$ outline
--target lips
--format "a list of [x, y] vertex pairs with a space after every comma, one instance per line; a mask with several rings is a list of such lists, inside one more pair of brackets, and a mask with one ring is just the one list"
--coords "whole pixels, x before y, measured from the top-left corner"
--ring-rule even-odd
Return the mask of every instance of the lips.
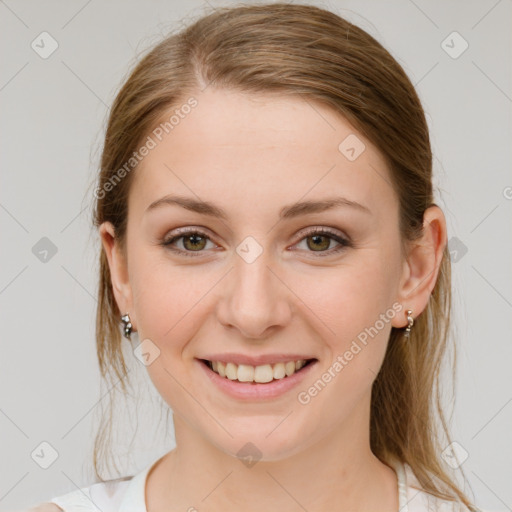
[[279, 362], [271, 364], [262, 364], [255, 366], [244, 364], [236, 364], [232, 362], [201, 360], [209, 369], [224, 379], [234, 381], [241, 383], [257, 383], [261, 384], [268, 383], [278, 380], [285, 379], [290, 377], [312, 362], [317, 360], [313, 358], [311, 359], [301, 359], [294, 361]]
[[[247, 400], [256, 401], [265, 401], [275, 399], [285, 394], [295, 388], [314, 371], [319, 361], [315, 358], [308, 359], [306, 364], [290, 375], [286, 375], [282, 378], [269, 380], [270, 375], [267, 376], [264, 383], [252, 381], [238, 381], [238, 371], [237, 369], [236, 379], [232, 380], [226, 376], [222, 377], [220, 374], [213, 370], [209, 361], [195, 358], [195, 360], [202, 373], [214, 387], [226, 395], [245, 404]], [[232, 372], [231, 377], [236, 376]], [[278, 365], [283, 363], [274, 363]]]

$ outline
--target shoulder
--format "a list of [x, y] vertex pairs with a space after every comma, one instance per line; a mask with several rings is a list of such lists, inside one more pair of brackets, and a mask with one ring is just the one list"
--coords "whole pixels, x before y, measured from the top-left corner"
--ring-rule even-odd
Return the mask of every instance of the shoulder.
[[407, 498], [408, 512], [424, 512], [428, 511], [445, 512], [486, 512], [480, 509], [470, 509], [465, 504], [458, 500], [453, 501], [441, 498], [430, 493], [421, 487], [412, 469], [408, 464], [404, 464], [405, 471], [407, 476]]
[[112, 511], [121, 512], [146, 512], [145, 493], [145, 486], [148, 473], [162, 458], [150, 464], [134, 475], [96, 483], [86, 487], [78, 488], [66, 494], [54, 497], [27, 512], [108, 512]]
[[433, 495], [423, 490], [414, 489], [410, 495], [409, 512], [428, 512], [432, 511], [441, 512], [487, 512], [480, 508], [468, 508], [465, 504], [460, 501], [447, 500]]
[[410, 512], [430, 511], [445, 512], [472, 512], [465, 504], [459, 501], [453, 501], [440, 498], [423, 490], [414, 489], [410, 488], [413, 492], [411, 494], [409, 508]]
[[44, 503], [39, 504], [22, 512], [65, 512], [79, 510], [85, 512], [99, 512], [107, 510], [117, 510], [123, 499], [132, 477], [125, 477], [123, 478], [96, 483], [90, 486], [80, 488], [59, 496], [54, 497]]
[[42, 503], [26, 510], [22, 512], [62, 512], [62, 510], [64, 510], [54, 503], [46, 502], [47, 503]]

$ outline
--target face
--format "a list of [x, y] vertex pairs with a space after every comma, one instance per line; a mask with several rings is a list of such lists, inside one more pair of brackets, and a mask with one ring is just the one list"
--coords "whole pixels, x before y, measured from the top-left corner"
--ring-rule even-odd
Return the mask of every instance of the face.
[[[119, 261], [113, 271], [114, 289], [121, 311], [129, 311], [135, 329], [151, 353], [147, 369], [155, 386], [177, 416], [204, 441], [234, 456], [247, 441], [258, 447], [263, 460], [274, 460], [291, 455], [336, 432], [367, 429], [371, 387], [383, 360], [392, 325], [403, 326], [405, 314], [396, 300], [403, 269], [398, 228], [398, 200], [390, 184], [389, 171], [380, 153], [342, 117], [324, 106], [292, 97], [253, 95], [210, 89], [196, 96], [198, 103], [149, 153], [134, 172], [130, 193], [127, 232], [127, 261], [124, 275]], [[294, 379], [291, 385], [276, 387], [275, 382], [256, 384], [233, 382], [228, 391], [200, 360], [214, 358], [223, 362], [263, 361], [267, 355], [271, 363], [302, 358], [315, 360], [296, 373], [279, 380]], [[207, 202], [213, 209], [191, 207], [194, 202]], [[171, 200], [179, 196], [189, 208]], [[310, 208], [292, 206], [311, 201]]]

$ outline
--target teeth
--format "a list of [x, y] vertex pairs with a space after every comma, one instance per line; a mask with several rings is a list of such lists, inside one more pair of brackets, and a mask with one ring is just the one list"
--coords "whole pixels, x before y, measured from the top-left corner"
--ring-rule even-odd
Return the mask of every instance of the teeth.
[[254, 382], [265, 383], [272, 381], [274, 377], [273, 374], [273, 367], [269, 364], [264, 365], [256, 366], [254, 370]]
[[225, 369], [226, 377], [231, 380], [236, 380], [237, 378], [237, 367], [235, 364], [231, 363], [227, 363]]
[[283, 363], [278, 363], [274, 365], [273, 372], [273, 377], [276, 379], [280, 379], [284, 377], [285, 377], [286, 373], [285, 366]]
[[255, 372], [255, 368], [249, 365], [238, 365], [237, 373], [237, 377], [238, 381], [243, 382], [252, 382], [254, 379]]
[[209, 362], [210, 368], [221, 376], [233, 380], [237, 380], [240, 382], [247, 382], [268, 383], [275, 379], [278, 380], [292, 375], [306, 364], [306, 360], [300, 360], [296, 361], [291, 361], [284, 363], [266, 364], [257, 366], [245, 365], [246, 364], [237, 365], [231, 362], [225, 363], [218, 361]]
[[293, 362], [287, 362], [285, 365], [285, 371], [287, 376], [289, 376], [293, 374], [295, 372], [296, 368], [296, 363], [292, 361]]

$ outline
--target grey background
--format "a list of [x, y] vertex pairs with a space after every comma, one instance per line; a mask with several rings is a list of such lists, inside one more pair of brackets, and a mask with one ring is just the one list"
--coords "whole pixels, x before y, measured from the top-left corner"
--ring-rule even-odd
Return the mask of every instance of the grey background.
[[[109, 389], [100, 389], [94, 338], [97, 239], [90, 227], [90, 199], [108, 107], [138, 53], [159, 40], [170, 27], [202, 13], [202, 2], [132, 0], [47, 2], [0, 0], [0, 33], [3, 64], [0, 73], [2, 159], [0, 197], [1, 255], [0, 275], [1, 353], [0, 429], [1, 433], [0, 510], [18, 509], [93, 483], [90, 454], [94, 428]], [[454, 312], [459, 357], [456, 401], [452, 421], [452, 436], [470, 454], [462, 467], [469, 479], [478, 505], [489, 510], [512, 510], [512, 339], [512, 262], [511, 223], [512, 214], [511, 135], [511, 41], [512, 1], [358, 1], [315, 2], [348, 18], [378, 39], [402, 64], [416, 86], [428, 117], [434, 150], [437, 199], [446, 214], [453, 259]], [[133, 474], [173, 447], [175, 442], [160, 418], [161, 398], [145, 376], [145, 368], [136, 362], [132, 373], [141, 392], [138, 415], [123, 402], [118, 402], [123, 421], [119, 423], [121, 474]], [[58, 42], [58, 50], [43, 60], [30, 45], [45, 30]], [[46, 440], [58, 453], [58, 459], [47, 469], [42, 469], [30, 455]], [[457, 59], [447, 54], [441, 43], [456, 30], [470, 45]], [[41, 238], [47, 237], [57, 250], [41, 262]], [[447, 40], [454, 52], [462, 46], [453, 37]]]

